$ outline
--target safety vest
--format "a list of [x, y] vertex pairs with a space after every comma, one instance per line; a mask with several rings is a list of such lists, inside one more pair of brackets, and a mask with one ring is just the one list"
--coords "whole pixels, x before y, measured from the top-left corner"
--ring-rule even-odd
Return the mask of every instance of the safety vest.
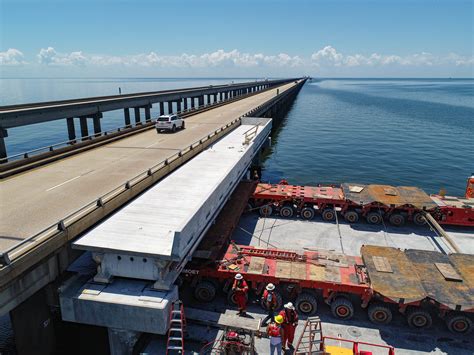
[[272, 337], [279, 337], [281, 336], [280, 332], [280, 328], [281, 329], [279, 325], [275, 323], [270, 323], [270, 324], [268, 327], [268, 335]]
[[232, 289], [234, 290], [237, 288], [244, 289], [235, 292], [239, 292], [246, 293], [248, 290], [248, 286], [245, 280], [241, 279], [243, 280], [236, 280], [234, 281]]
[[296, 312], [297, 311], [285, 309], [282, 313], [281, 315], [284, 317], [284, 322], [290, 324], [292, 324], [298, 321], [298, 316]]
[[268, 306], [273, 308], [276, 307], [277, 301], [276, 297], [274, 292], [272, 291], [265, 290], [263, 296], [265, 302]]

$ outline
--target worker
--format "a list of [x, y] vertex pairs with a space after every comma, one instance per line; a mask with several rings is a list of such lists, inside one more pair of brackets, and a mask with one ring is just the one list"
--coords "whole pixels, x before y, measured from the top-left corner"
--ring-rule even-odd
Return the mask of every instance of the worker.
[[262, 322], [263, 325], [266, 326], [269, 320], [270, 322], [274, 317], [275, 310], [277, 307], [277, 303], [278, 303], [275, 291], [275, 285], [271, 283], [269, 283], [266, 287], [266, 288], [263, 294], [262, 300], [264, 308], [266, 309], [268, 313], [264, 320]]
[[241, 316], [246, 316], [246, 308], [247, 298], [248, 286], [242, 275], [239, 273], [237, 274], [236, 274], [234, 278], [234, 282], [232, 288], [233, 293], [234, 291], [235, 298], [234, 298], [239, 310], [237, 314]]
[[290, 302], [284, 305], [284, 309], [279, 314], [283, 317], [283, 321], [282, 326], [284, 331], [284, 335], [282, 345], [283, 350], [285, 351], [287, 347], [293, 350], [293, 343], [295, 332], [298, 322], [298, 315], [293, 304]]
[[277, 317], [272, 318], [271, 322], [267, 328], [267, 333], [270, 339], [270, 355], [272, 355], [276, 352], [277, 355], [282, 355], [282, 340], [284, 337], [284, 331], [281, 325], [283, 322], [283, 317], [280, 315], [275, 316]]

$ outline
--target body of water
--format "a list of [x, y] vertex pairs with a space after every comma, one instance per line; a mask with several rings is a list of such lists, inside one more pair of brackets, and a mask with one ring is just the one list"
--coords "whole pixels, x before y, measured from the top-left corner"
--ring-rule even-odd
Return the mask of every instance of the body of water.
[[[418, 186], [430, 193], [439, 191], [440, 187], [445, 187], [450, 194], [462, 195], [468, 175], [474, 171], [474, 80], [410, 79], [397, 80], [381, 79], [327, 79], [308, 82], [302, 89], [288, 114], [274, 136], [272, 151], [265, 161], [264, 178], [273, 181], [284, 178], [295, 184], [313, 184], [319, 182], [352, 182]], [[257, 79], [189, 79], [132, 78], [128, 79], [0, 79], [0, 105], [5, 105], [93, 96], [117, 94], [120, 88], [125, 93], [222, 84]], [[68, 140], [65, 119], [46, 123], [11, 129], [6, 140], [9, 155]], [[102, 122], [103, 131], [123, 126], [123, 111], [105, 113]], [[155, 107], [151, 114], [157, 115]]]

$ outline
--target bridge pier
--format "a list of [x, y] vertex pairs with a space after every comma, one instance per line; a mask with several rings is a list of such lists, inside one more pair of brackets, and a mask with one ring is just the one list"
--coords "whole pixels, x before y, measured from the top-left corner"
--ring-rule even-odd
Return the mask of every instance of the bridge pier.
[[6, 147], [4, 139], [6, 137], [8, 137], [8, 133], [6, 129], [0, 128], [0, 158], [6, 158], [7, 156]]
[[199, 95], [198, 102], [198, 106], [203, 106], [204, 104], [204, 95], [200, 96]]
[[134, 110], [135, 121], [135, 125], [142, 123], [140, 121], [140, 109], [139, 107], [135, 107]]
[[100, 136], [101, 130], [101, 124], [100, 119], [102, 118], [102, 114], [100, 112], [92, 117], [93, 121], [93, 125], [94, 131], [95, 136]]
[[130, 115], [130, 109], [128, 108], [124, 108], [124, 115], [125, 125], [126, 127], [130, 127], [131, 126]]
[[160, 116], [164, 114], [164, 102], [159, 102], [159, 114]]
[[195, 108], [195, 98], [193, 97], [191, 97], [191, 108], [195, 109], [193, 108]]
[[180, 100], [178, 101], [177, 102], [177, 112], [181, 112], [181, 100]]
[[188, 108], [188, 99], [186, 96], [183, 100], [184, 108], [185, 112]]
[[172, 114], [173, 110], [172, 103], [170, 100], [168, 103], [168, 114]]
[[74, 122], [74, 118], [72, 117], [70, 117], [66, 119], [67, 121], [68, 137], [71, 142], [71, 143], [75, 143], [76, 137]]

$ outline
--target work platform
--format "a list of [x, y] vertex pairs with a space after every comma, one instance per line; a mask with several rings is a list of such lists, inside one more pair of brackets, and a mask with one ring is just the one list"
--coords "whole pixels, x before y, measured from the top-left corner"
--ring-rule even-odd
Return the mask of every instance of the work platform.
[[[64, 320], [104, 326], [136, 332], [148, 332], [163, 334], [168, 328], [169, 305], [177, 298], [175, 281], [205, 234], [211, 226], [232, 192], [247, 173], [253, 159], [267, 142], [271, 129], [271, 119], [244, 117], [239, 127], [160, 182], [73, 243], [73, 248], [91, 251], [98, 266], [97, 276], [82, 285], [76, 282], [65, 288], [61, 295], [62, 316]], [[146, 323], [151, 313], [157, 313], [158, 322], [154, 322], [153, 329], [143, 329], [142, 322]], [[123, 315], [133, 312], [134, 322], [130, 324]], [[136, 279], [131, 290], [130, 279]], [[110, 314], [120, 315], [112, 320]], [[95, 314], [92, 318], [83, 314]]]

